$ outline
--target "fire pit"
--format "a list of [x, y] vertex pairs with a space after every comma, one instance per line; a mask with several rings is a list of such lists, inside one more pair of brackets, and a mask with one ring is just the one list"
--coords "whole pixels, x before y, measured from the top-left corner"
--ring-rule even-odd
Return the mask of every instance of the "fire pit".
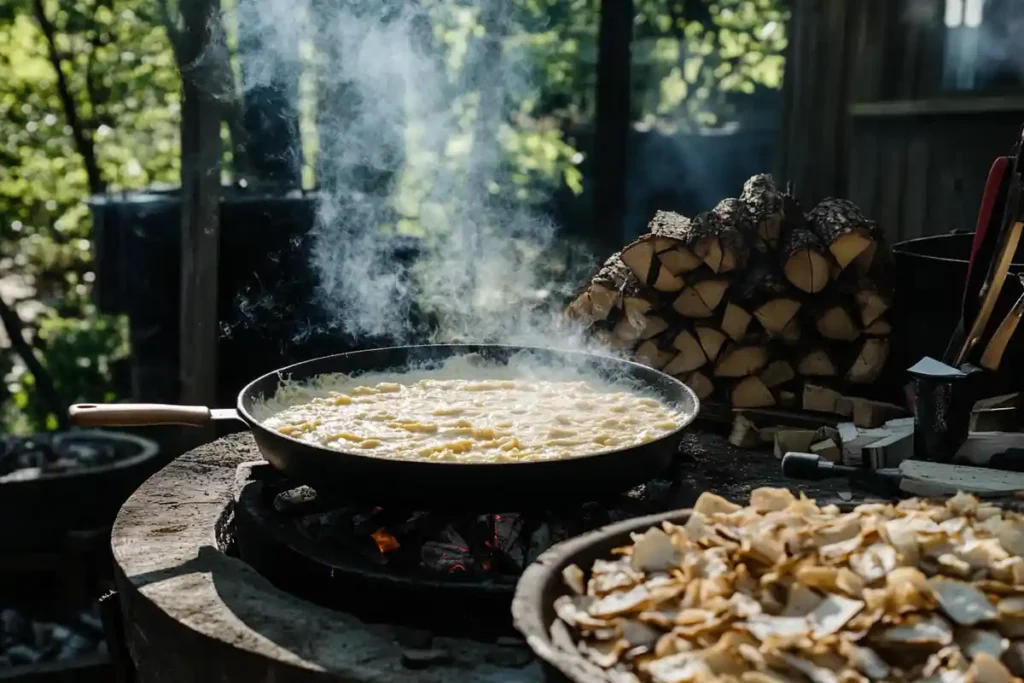
[[[720, 435], [688, 434], [683, 453], [664, 477], [609, 500], [558, 510], [526, 513], [487, 511], [457, 514], [360, 506], [297, 486], [261, 462], [250, 434], [229, 436], [183, 455], [145, 483], [124, 506], [112, 532], [116, 574], [128, 646], [141, 683], [172, 681], [404, 681], [541, 681], [544, 676], [523, 642], [512, 635], [510, 605], [515, 582], [526, 565], [555, 542], [617, 520], [690, 505], [703, 490], [711, 489], [739, 501], [754, 487], [779, 484], [778, 461], [767, 454], [734, 450]], [[806, 490], [810, 495], [835, 499], [837, 490], [821, 487]]]

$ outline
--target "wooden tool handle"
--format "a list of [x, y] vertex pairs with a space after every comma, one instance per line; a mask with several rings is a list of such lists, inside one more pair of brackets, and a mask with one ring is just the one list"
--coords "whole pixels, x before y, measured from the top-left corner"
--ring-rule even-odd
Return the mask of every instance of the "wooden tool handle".
[[988, 272], [980, 290], [981, 302], [978, 312], [953, 365], [957, 368], [961, 365], [981, 338], [989, 321], [998, 299], [1024, 229], [1024, 222], [1014, 220], [1004, 231]]
[[[1022, 294], [993, 334], [984, 351], [981, 360], [981, 365], [986, 369], [992, 371], [998, 370], [1006, 350], [1024, 314], [1024, 294]], [[1024, 277], [1021, 277], [1021, 284], [1024, 285]]]
[[121, 427], [159, 425], [179, 425], [199, 427], [205, 426], [211, 422], [212, 416], [210, 409], [203, 406], [184, 406], [168, 404], [76, 404], [69, 407], [69, 416], [72, 424], [82, 427]]

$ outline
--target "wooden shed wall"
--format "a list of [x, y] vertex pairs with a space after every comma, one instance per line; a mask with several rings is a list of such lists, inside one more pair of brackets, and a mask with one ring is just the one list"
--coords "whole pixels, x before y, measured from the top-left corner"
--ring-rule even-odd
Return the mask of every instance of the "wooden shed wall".
[[1007, 153], [1024, 119], [1024, 93], [992, 95], [943, 95], [941, 85], [945, 30], [940, 0], [793, 0], [793, 18], [784, 92], [786, 104], [776, 174], [796, 182], [800, 198], [809, 204], [829, 195], [847, 196], [859, 204], [869, 216], [876, 218], [890, 241], [973, 228], [984, 180], [994, 157]]

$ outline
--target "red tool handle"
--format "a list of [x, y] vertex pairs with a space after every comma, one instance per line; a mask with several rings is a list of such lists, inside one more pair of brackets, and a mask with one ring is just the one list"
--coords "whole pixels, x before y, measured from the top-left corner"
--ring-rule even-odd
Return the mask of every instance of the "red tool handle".
[[[969, 299], [979, 296], [978, 288], [972, 286], [972, 275], [978, 255], [986, 238], [994, 209], [1010, 164], [1010, 157], [999, 157], [993, 163], [986, 181], [977, 220], [972, 246], [965, 285], [963, 305], [965, 313], [969, 305], [977, 305]], [[996, 236], [993, 232], [992, 237]]]

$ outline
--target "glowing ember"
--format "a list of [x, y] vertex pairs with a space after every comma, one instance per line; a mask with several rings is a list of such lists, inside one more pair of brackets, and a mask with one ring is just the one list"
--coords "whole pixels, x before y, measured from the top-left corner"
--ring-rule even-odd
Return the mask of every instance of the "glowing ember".
[[401, 546], [397, 539], [383, 528], [379, 528], [371, 534], [381, 553], [389, 553], [398, 550]]

